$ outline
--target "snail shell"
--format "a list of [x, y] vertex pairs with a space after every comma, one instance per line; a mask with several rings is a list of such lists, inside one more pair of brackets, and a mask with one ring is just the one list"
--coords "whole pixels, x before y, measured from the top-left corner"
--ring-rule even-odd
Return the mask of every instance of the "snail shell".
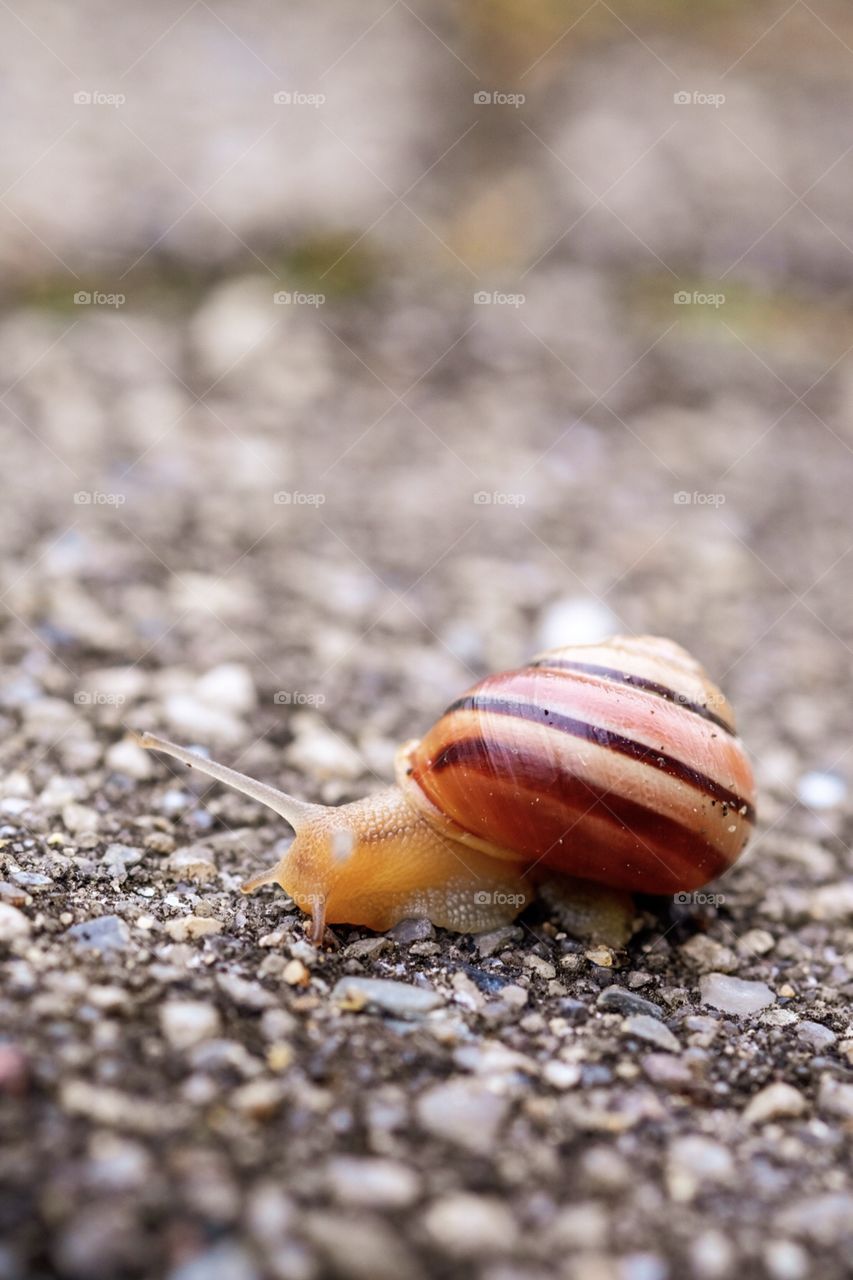
[[398, 784], [432, 824], [458, 841], [496, 856], [622, 889], [658, 894], [694, 890], [727, 869], [743, 850], [755, 821], [753, 776], [728, 701], [684, 648], [658, 637], [617, 637], [597, 645], [567, 646], [549, 651], [522, 668], [486, 677], [457, 699], [420, 741], [406, 744], [398, 754]]

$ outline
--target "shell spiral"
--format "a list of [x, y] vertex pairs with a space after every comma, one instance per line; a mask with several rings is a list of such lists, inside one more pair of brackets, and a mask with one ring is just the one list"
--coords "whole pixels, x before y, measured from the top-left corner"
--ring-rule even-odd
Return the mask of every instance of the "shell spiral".
[[753, 776], [728, 703], [695, 659], [673, 642], [655, 637], [616, 637], [600, 644], [563, 647], [547, 652], [522, 668], [487, 677], [454, 702], [423, 738], [400, 749], [397, 778], [409, 799], [438, 827], [464, 843], [541, 870], [549, 869], [617, 888], [663, 894], [694, 890], [727, 869], [743, 850], [755, 821]]

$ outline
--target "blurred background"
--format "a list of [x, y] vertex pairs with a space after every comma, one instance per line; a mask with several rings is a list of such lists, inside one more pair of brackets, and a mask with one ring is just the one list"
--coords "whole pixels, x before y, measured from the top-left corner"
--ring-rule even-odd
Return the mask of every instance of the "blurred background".
[[[669, 0], [376, 0], [358, 4], [208, 0], [127, 8], [99, 1], [12, 0], [0, 7], [0, 100], [7, 129], [0, 152], [0, 437], [2, 441], [0, 699], [6, 818], [45, 836], [69, 803], [68, 831], [119, 838], [159, 769], [122, 737], [126, 725], [157, 727], [316, 799], [346, 800], [389, 777], [393, 750], [484, 672], [519, 663], [540, 647], [621, 631], [669, 634], [699, 655], [730, 695], [760, 772], [764, 828], [751, 863], [784, 872], [805, 837], [827, 845], [820, 875], [842, 866], [850, 723], [853, 446], [853, 10], [841, 0], [721, 0], [689, 6]], [[123, 1265], [121, 1243], [102, 1222], [76, 1233], [70, 1174], [41, 1210], [59, 1233], [52, 1266], [91, 1278], [97, 1257]], [[173, 813], [180, 840], [203, 838], [212, 821], [204, 806]], [[299, 1251], [274, 1274], [311, 1278], [311, 1257]], [[233, 797], [212, 809], [251, 825], [260, 819]], [[166, 1251], [173, 1262], [193, 1253], [182, 1235]], [[799, 1280], [788, 1254], [771, 1276]]]
[[[57, 691], [95, 663], [153, 673], [167, 666], [248, 663], [271, 722], [283, 726], [267, 693], [297, 688], [322, 696], [351, 733], [369, 706], [392, 706], [402, 687], [426, 714], [481, 671], [518, 662], [539, 644], [611, 629], [669, 632], [694, 649], [724, 678], [761, 746], [797, 745], [825, 764], [845, 746], [846, 709], [830, 695], [850, 674], [850, 540], [853, 155], [847, 130], [853, 18], [843, 3], [714, 5], [532, 3], [309, 5], [152, 4], [133, 14], [91, 1], [81, 14], [47, 2], [3, 10], [3, 91], [10, 128], [0, 157], [4, 499], [2, 582], [7, 653]], [[767, 734], [752, 708], [773, 713]]]

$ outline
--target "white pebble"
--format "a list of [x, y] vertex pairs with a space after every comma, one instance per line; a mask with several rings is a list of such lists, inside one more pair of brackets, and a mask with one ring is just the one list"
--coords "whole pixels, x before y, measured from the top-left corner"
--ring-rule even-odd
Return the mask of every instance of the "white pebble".
[[334, 778], [357, 779], [364, 770], [364, 765], [359, 755], [349, 743], [314, 717], [293, 716], [290, 726], [296, 731], [296, 737], [285, 752], [285, 760], [301, 773], [324, 780]]
[[829, 1075], [824, 1075], [821, 1079], [818, 1094], [818, 1106], [821, 1112], [844, 1119], [853, 1119], [853, 1084], [845, 1082]]
[[732, 1178], [735, 1168], [731, 1155], [727, 1149], [710, 1138], [696, 1134], [677, 1139], [671, 1144], [667, 1165], [667, 1183], [672, 1199], [682, 1202], [692, 1200], [703, 1183], [725, 1184]]
[[545, 650], [571, 644], [596, 643], [624, 630], [617, 617], [603, 604], [590, 597], [572, 597], [556, 601], [548, 606], [540, 620], [537, 632], [537, 648]]
[[237, 743], [244, 737], [245, 731], [240, 721], [227, 710], [214, 707], [192, 695], [174, 692], [166, 698], [164, 708], [165, 714], [172, 729], [181, 736], [190, 740], [204, 742], [211, 739], [229, 744]]
[[164, 1035], [172, 1047], [178, 1050], [185, 1050], [216, 1036], [220, 1028], [220, 1021], [218, 1011], [214, 1005], [200, 1001], [186, 1000], [168, 1000], [162, 1006], [160, 1012], [160, 1023]]
[[211, 917], [203, 917], [191, 915], [169, 921], [165, 927], [168, 934], [175, 942], [184, 942], [221, 932], [223, 926], [221, 922]]
[[819, 771], [811, 771], [801, 777], [797, 786], [797, 796], [802, 804], [814, 809], [831, 809], [842, 803], [847, 793], [847, 786], [843, 778], [836, 774]]
[[774, 1003], [776, 996], [765, 983], [757, 981], [747, 981], [716, 972], [712, 972], [700, 980], [700, 997], [703, 1003], [727, 1013], [738, 1015], [747, 1015], [765, 1008]]
[[544, 1066], [542, 1074], [545, 1081], [555, 1088], [562, 1090], [572, 1088], [580, 1082], [582, 1072], [579, 1064], [563, 1062], [558, 1060], [551, 1060]]
[[7, 943], [29, 935], [31, 927], [29, 919], [18, 908], [6, 903], [0, 903], [0, 942]]
[[243, 715], [253, 710], [256, 702], [256, 692], [250, 672], [246, 666], [236, 663], [223, 663], [208, 672], [195, 683], [195, 695], [208, 706], [237, 715]]
[[106, 752], [105, 759], [107, 767], [111, 770], [138, 780], [144, 780], [151, 776], [152, 770], [152, 764], [150, 754], [141, 748], [131, 738], [125, 738], [113, 744]]
[[426, 1229], [439, 1246], [456, 1256], [472, 1256], [509, 1250], [514, 1246], [517, 1234], [516, 1225], [506, 1205], [498, 1199], [466, 1193], [455, 1193], [437, 1201], [427, 1209], [423, 1219]]
[[772, 1240], [765, 1246], [764, 1255], [765, 1264], [773, 1280], [802, 1280], [809, 1275], [811, 1264], [809, 1256], [803, 1248], [795, 1242], [787, 1240]]
[[507, 1113], [509, 1100], [491, 1091], [479, 1082], [458, 1077], [432, 1087], [419, 1097], [416, 1104], [417, 1118], [422, 1127], [430, 1133], [467, 1150], [484, 1154], [492, 1151]]
[[785, 1082], [777, 1081], [767, 1086], [754, 1096], [744, 1111], [743, 1118], [748, 1123], [761, 1124], [771, 1119], [799, 1116], [806, 1110], [807, 1105], [806, 1100], [801, 1092]]
[[93, 808], [77, 803], [65, 804], [62, 810], [62, 820], [67, 830], [74, 834], [98, 831], [99, 815]]
[[420, 1179], [415, 1171], [398, 1161], [388, 1159], [341, 1156], [332, 1160], [328, 1168], [328, 1178], [335, 1198], [347, 1204], [360, 1207], [404, 1207], [411, 1204], [418, 1196], [420, 1191]]

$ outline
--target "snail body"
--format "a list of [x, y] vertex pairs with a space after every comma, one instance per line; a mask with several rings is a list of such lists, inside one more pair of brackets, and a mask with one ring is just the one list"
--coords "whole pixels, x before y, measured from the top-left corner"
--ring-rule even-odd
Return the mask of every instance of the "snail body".
[[326, 923], [350, 923], [384, 931], [403, 918], [420, 915], [457, 932], [475, 932], [511, 921], [541, 887], [552, 901], [556, 882], [584, 917], [628, 892], [667, 894], [693, 891], [729, 868], [743, 850], [755, 821], [753, 776], [727, 701], [695, 660], [675, 643], [655, 637], [616, 637], [600, 644], [562, 647], [539, 656], [523, 668], [486, 677], [453, 703], [421, 739], [403, 744], [396, 757], [397, 786], [339, 808], [308, 804], [146, 733], [141, 745], [170, 754], [275, 809], [294, 827], [297, 837], [278, 865], [246, 884], [244, 892], [275, 881], [312, 917], [315, 941], [321, 938]]

